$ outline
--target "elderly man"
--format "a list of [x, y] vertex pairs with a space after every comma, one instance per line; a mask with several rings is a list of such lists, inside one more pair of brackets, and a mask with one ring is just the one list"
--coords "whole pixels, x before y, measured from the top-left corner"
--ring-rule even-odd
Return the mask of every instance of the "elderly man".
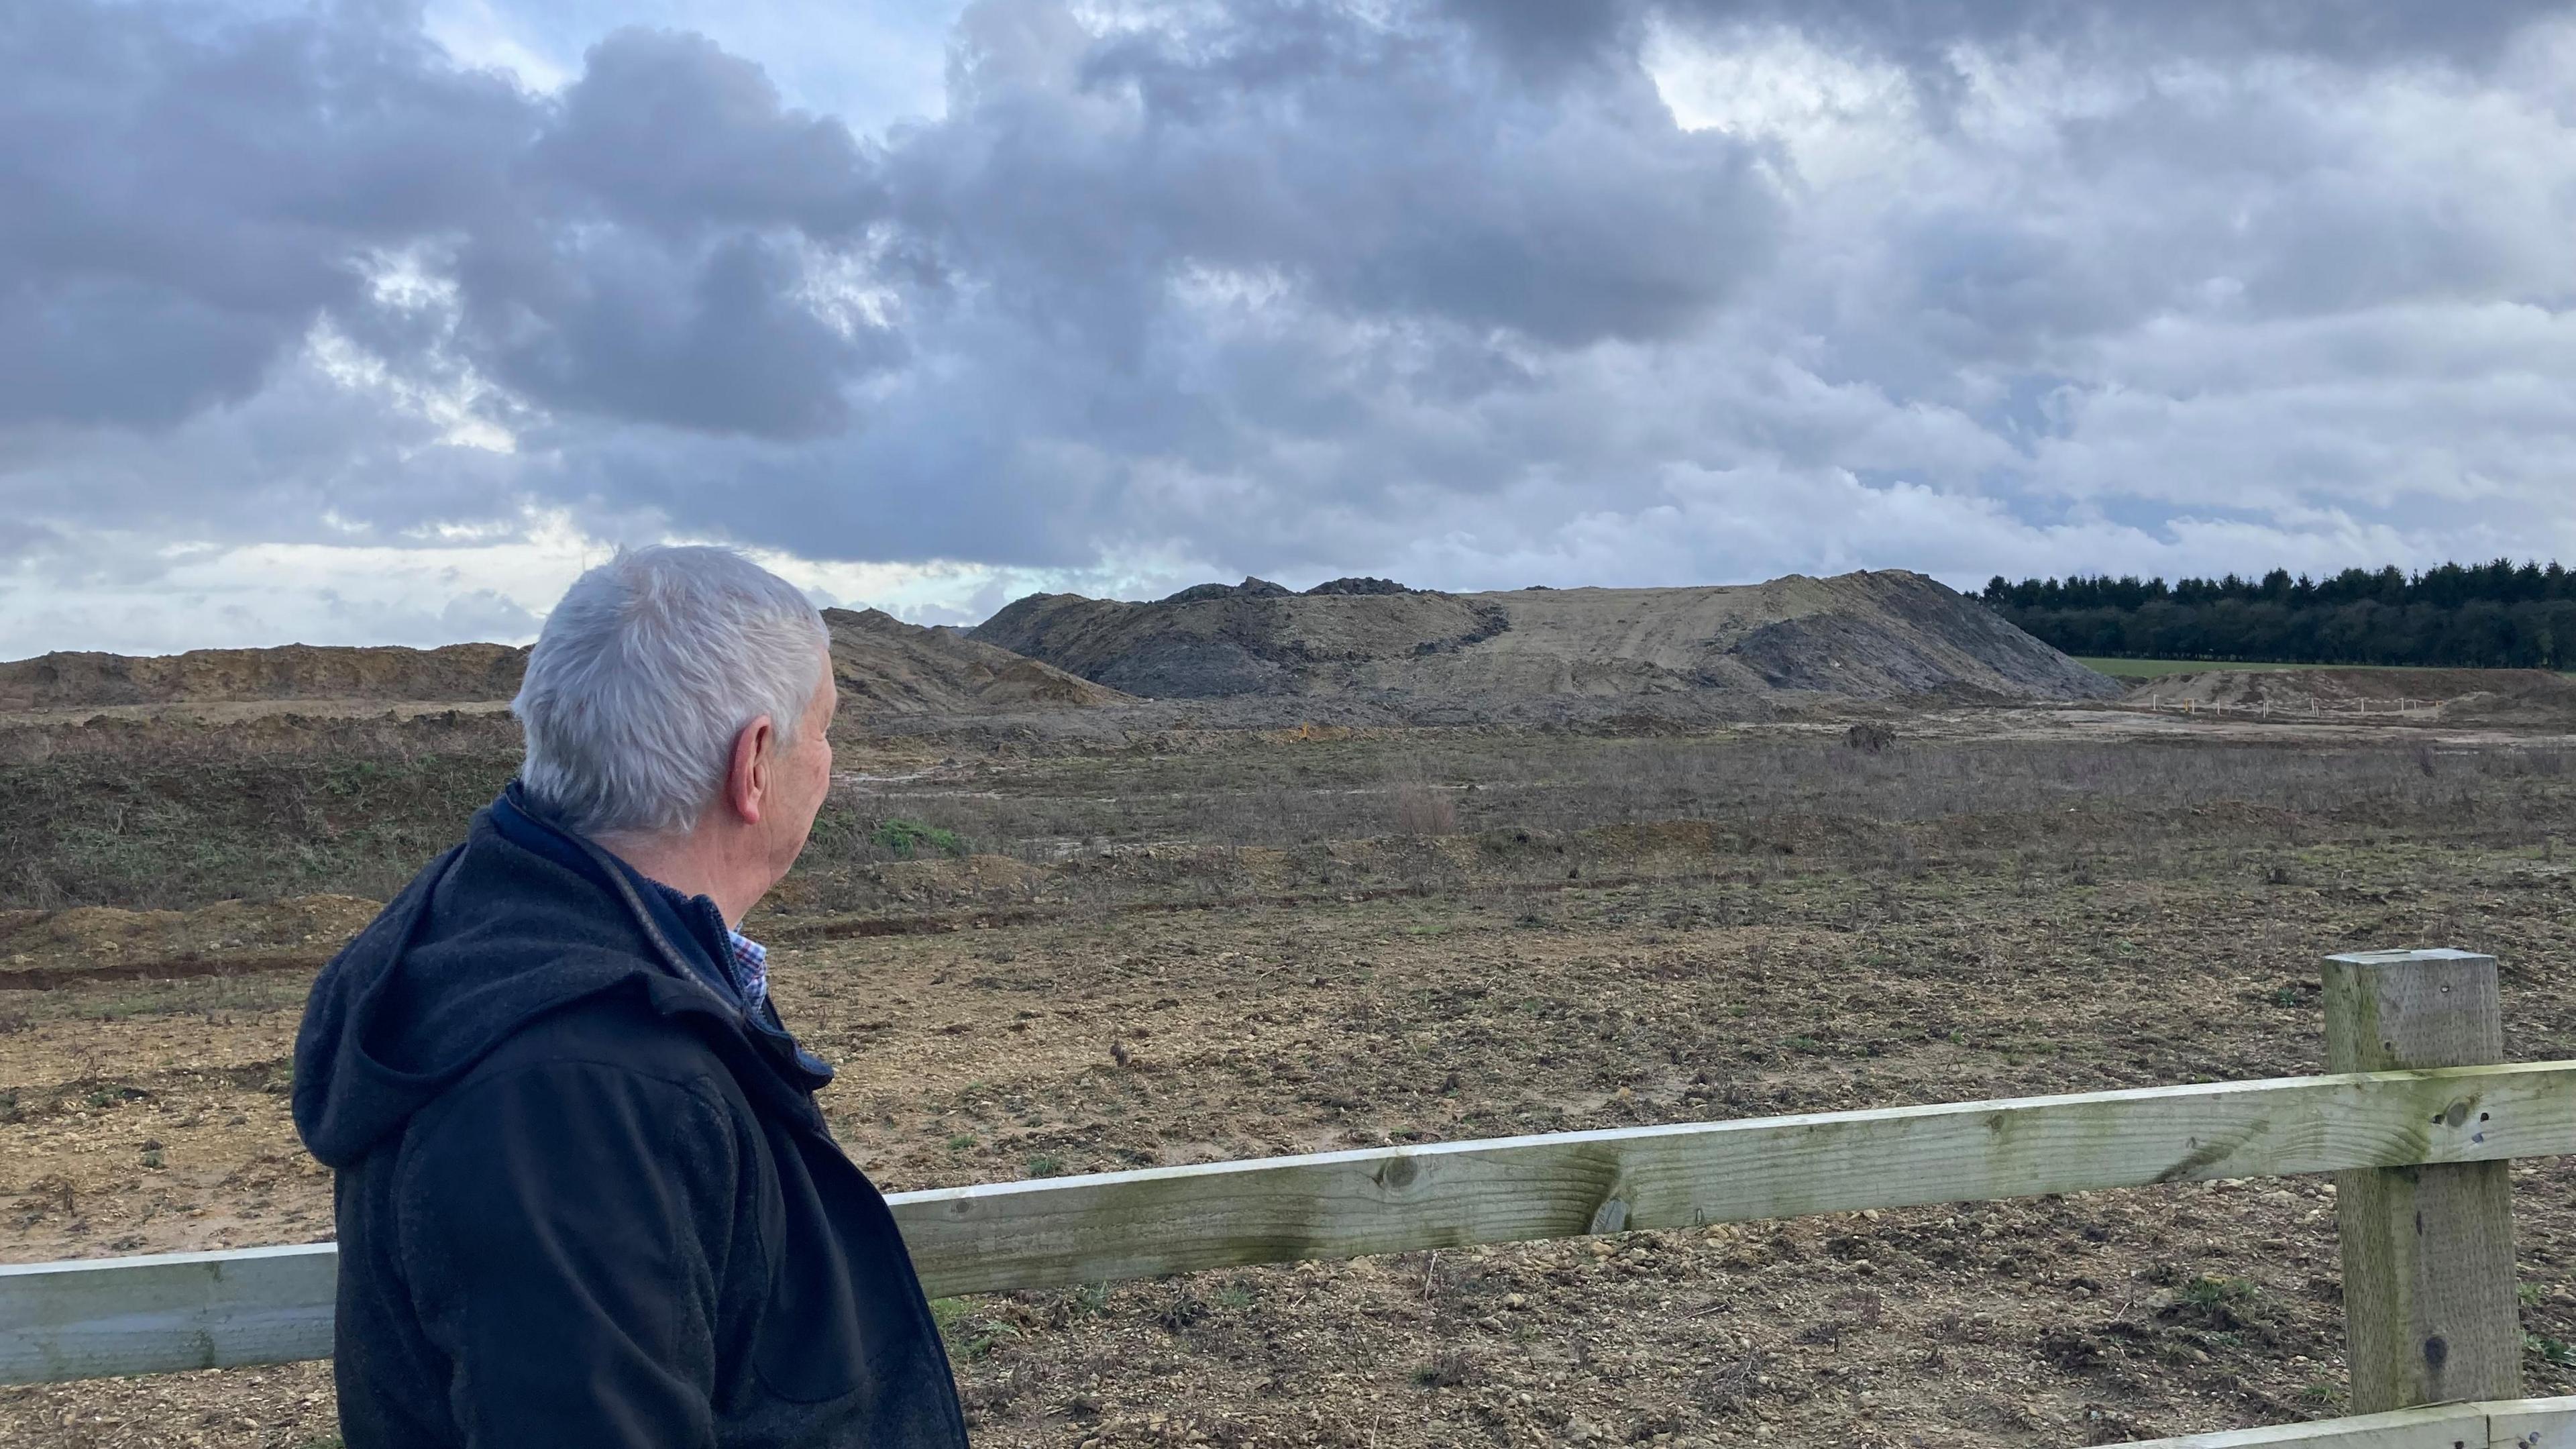
[[966, 1441], [947, 1360], [903, 1243], [879, 1193], [836, 1146], [812, 1097], [832, 1073], [788, 1034], [768, 996], [762, 949], [734, 929], [798, 856], [829, 786], [834, 692], [823, 623], [795, 588], [724, 549], [662, 548], [630, 551], [582, 576], [546, 621], [513, 707], [526, 732], [520, 777], [321, 974], [296, 1043], [293, 1115], [311, 1152], [336, 1170], [340, 1260], [335, 1368], [348, 1446], [956, 1446]]

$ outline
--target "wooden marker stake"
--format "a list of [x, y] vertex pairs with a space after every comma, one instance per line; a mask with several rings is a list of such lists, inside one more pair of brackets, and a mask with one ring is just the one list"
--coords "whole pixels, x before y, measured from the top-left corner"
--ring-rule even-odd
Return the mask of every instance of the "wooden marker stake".
[[[2336, 1174], [2353, 1413], [2364, 1414], [2449, 1401], [2519, 1398], [2521, 1381], [2509, 1161], [2347, 1170]], [[2499, 1063], [2502, 1057], [2501, 1011], [2495, 958], [2452, 950], [2355, 953], [2328, 957], [2322, 974], [2329, 1071], [2382, 1071]], [[2489, 1103], [2467, 1093], [2415, 1129], [2428, 1135], [2478, 1133]]]

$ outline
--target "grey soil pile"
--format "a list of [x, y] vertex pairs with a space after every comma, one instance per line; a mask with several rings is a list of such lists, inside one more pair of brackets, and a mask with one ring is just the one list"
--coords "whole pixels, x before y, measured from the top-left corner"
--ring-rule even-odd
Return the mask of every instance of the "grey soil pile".
[[2141, 685], [2128, 696], [2132, 702], [2166, 705], [2189, 704], [2280, 713], [2365, 714], [2375, 705], [2391, 711], [2437, 707], [2443, 722], [2539, 726], [2576, 724], [2576, 679], [2546, 671], [2495, 669], [2395, 669], [2353, 667], [2262, 671], [2217, 669], [2164, 676]]
[[1816, 578], [1794, 575], [1759, 585], [1652, 589], [1543, 589], [1463, 595], [1407, 590], [1382, 580], [1341, 580], [1300, 596], [1256, 578], [1237, 586], [1201, 585], [1152, 604], [1041, 594], [1018, 600], [975, 631], [973, 638], [1051, 663], [1084, 678], [1145, 697], [1203, 699], [1248, 695], [1346, 695], [1393, 703], [1481, 702], [1497, 709], [1536, 699], [1646, 700], [1656, 696], [1797, 692], [1874, 699], [1952, 692], [2030, 699], [2108, 698], [2120, 688], [1932, 579], [1902, 570]]
[[878, 610], [855, 612], [834, 609], [823, 612], [831, 633], [834, 672], [844, 711], [865, 715], [951, 715], [1093, 707], [1126, 702], [1125, 695], [1049, 665], [948, 630], [906, 624]]

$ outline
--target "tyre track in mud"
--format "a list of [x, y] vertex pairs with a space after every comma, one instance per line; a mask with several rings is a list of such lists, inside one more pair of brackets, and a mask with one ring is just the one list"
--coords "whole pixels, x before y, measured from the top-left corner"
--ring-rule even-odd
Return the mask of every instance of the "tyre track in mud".
[[[1183, 901], [1122, 902], [1105, 908], [1079, 905], [994, 909], [895, 916], [858, 915], [802, 921], [786, 919], [763, 930], [762, 939], [771, 946], [793, 946], [830, 941], [1018, 927], [1101, 915], [1150, 916], [1221, 910], [1279, 909], [1412, 898], [1506, 898], [1585, 890], [1612, 890], [1658, 883], [1658, 877], [1627, 875], [1570, 880], [1456, 885], [1408, 885], [1325, 892], [1222, 896]], [[46, 966], [0, 969], [0, 992], [47, 991], [88, 984], [135, 980], [194, 979], [320, 969], [336, 951], [224, 956], [185, 956], [78, 967]]]

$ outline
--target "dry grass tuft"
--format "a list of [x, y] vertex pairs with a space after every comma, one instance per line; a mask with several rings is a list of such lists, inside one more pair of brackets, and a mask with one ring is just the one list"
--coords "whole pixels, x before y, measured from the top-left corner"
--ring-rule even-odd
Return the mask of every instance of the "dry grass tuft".
[[1890, 726], [1880, 722], [1864, 721], [1852, 724], [1846, 732], [1845, 743], [1849, 748], [1871, 754], [1881, 753], [1892, 746], [1898, 738], [1896, 731]]
[[1431, 787], [1418, 784], [1399, 785], [1395, 792], [1395, 826], [1399, 834], [1414, 836], [1437, 836], [1457, 833], [1456, 805], [1448, 796]]

